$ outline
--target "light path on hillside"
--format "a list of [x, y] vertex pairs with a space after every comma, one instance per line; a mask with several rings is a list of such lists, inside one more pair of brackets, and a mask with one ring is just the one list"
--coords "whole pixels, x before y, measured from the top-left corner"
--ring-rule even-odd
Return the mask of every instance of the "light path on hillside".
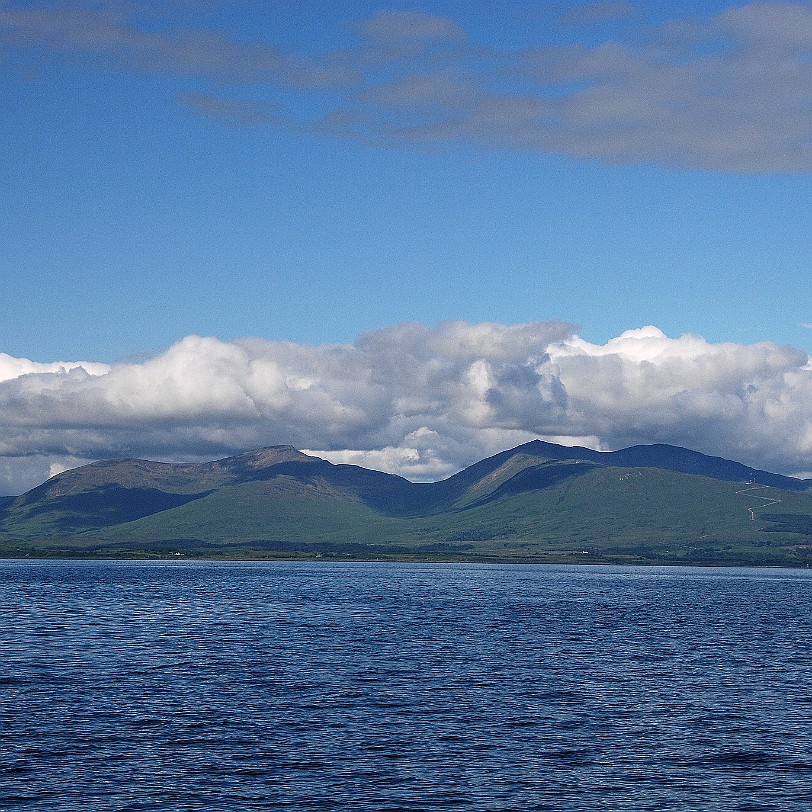
[[[736, 491], [737, 494], [748, 495], [763, 500], [764, 504], [759, 507], [765, 507], [770, 504], [777, 504], [782, 502], [783, 500], [779, 498], [760, 496], [751, 492], [754, 491], [768, 488], [771, 486], [763, 485], [750, 485], [752, 486]], [[755, 507], [747, 507], [751, 521], [755, 521], [756, 517], [755, 511]]]

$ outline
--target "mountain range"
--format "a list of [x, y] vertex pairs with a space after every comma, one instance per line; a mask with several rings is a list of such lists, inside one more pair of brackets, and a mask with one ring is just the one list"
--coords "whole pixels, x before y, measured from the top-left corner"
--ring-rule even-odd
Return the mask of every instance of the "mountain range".
[[812, 482], [760, 471], [739, 463], [668, 445], [641, 445], [609, 453], [534, 441], [483, 460], [440, 482], [422, 483], [352, 465], [333, 464], [286, 446], [270, 447], [211, 462], [178, 464], [129, 459], [98, 462], [64, 472], [22, 495], [0, 501], [0, 556], [299, 558], [504, 561], [531, 562], [736, 564], [807, 566], [812, 562]]

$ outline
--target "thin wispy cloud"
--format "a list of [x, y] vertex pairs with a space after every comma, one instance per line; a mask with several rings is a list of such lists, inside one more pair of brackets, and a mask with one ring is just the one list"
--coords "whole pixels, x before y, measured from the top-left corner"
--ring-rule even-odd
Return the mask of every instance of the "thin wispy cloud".
[[776, 344], [712, 344], [697, 336], [667, 337], [654, 326], [629, 331], [601, 346], [582, 340], [571, 325], [554, 322], [512, 325], [451, 322], [432, 328], [419, 324], [403, 324], [363, 334], [354, 343], [318, 346], [254, 339], [230, 342], [190, 335], [152, 358], [108, 366], [84, 362], [40, 364], [3, 356], [0, 360], [0, 413], [0, 489], [10, 493], [35, 485], [54, 471], [86, 460], [124, 456], [171, 460], [208, 459], [271, 444], [291, 444], [337, 462], [352, 462], [418, 479], [442, 478], [480, 458], [537, 437], [607, 449], [639, 443], [666, 442], [738, 459], [754, 466], [789, 473], [812, 470], [812, 367], [805, 352]]
[[[808, 172], [812, 167], [812, 7], [803, 3], [771, 2], [732, 6], [709, 17], [684, 18], [646, 27], [626, 3], [593, 3], [569, 11], [553, 25], [557, 39], [571, 29], [571, 39], [511, 50], [474, 40], [459, 21], [421, 11], [383, 10], [350, 26], [357, 39], [352, 47], [315, 54], [297, 53], [263, 41], [243, 41], [226, 31], [186, 29], [178, 23], [155, 29], [139, 23], [138, 5], [34, 6], [9, 3], [0, 4], [0, 42], [19, 59], [30, 53], [107, 69], [162, 73], [208, 84], [189, 88], [180, 99], [216, 118], [259, 126], [279, 126], [305, 134], [324, 133], [406, 148], [469, 146], [559, 154], [614, 163], [649, 163], [671, 167], [740, 172]], [[621, 28], [610, 41], [577, 40], [582, 26], [609, 20]], [[239, 95], [246, 83], [254, 89], [250, 100]], [[285, 108], [276, 108], [280, 88], [285, 91]]]
[[[250, 83], [300, 88], [327, 88], [346, 85], [358, 80], [358, 76], [328, 58], [319, 59], [288, 53], [268, 42], [240, 40], [226, 31], [189, 29], [180, 26], [154, 31], [136, 12], [146, 11], [146, 21], [154, 17], [154, 7], [136, 2], [131, 4], [111, 3], [33, 6], [10, 3], [0, 3], [0, 43], [11, 49], [50, 55], [65, 62], [96, 66], [100, 69], [126, 70], [207, 79], [220, 84], [240, 85]], [[171, 4], [165, 11], [171, 13]]]

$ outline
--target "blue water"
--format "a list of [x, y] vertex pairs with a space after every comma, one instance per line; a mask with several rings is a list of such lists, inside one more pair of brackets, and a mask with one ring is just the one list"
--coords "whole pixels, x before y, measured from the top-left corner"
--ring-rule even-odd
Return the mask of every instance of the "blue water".
[[0, 810], [488, 810], [809, 810], [812, 806], [812, 572], [790, 570], [382, 564], [0, 561]]

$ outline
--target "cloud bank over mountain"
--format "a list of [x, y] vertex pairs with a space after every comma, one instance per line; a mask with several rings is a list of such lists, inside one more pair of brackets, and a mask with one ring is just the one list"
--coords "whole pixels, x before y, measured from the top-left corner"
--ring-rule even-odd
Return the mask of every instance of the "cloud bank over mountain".
[[711, 344], [694, 335], [670, 338], [652, 326], [628, 331], [600, 346], [582, 340], [572, 325], [555, 322], [511, 325], [450, 322], [434, 327], [406, 323], [366, 333], [350, 344], [313, 346], [251, 338], [228, 342], [209, 337], [188, 336], [155, 357], [110, 365], [82, 362], [41, 364], [0, 354], [0, 493], [19, 493], [62, 469], [95, 459], [129, 457], [174, 460], [210, 459], [266, 445], [291, 444], [336, 462], [350, 462], [424, 480], [444, 477], [478, 459], [536, 437], [608, 450], [638, 443], [667, 442], [739, 460], [753, 466], [784, 473], [812, 472], [812, 366], [804, 351], [774, 344]]
[[[214, 119], [240, 125], [281, 127], [287, 130], [352, 138], [374, 145], [428, 148], [468, 146], [567, 155], [613, 163], [651, 163], [663, 166], [734, 172], [805, 172], [812, 169], [812, 8], [805, 3], [767, 2], [732, 5], [712, 15], [646, 20], [627, 3], [593, 3], [567, 10], [557, 19], [546, 15], [520, 21], [538, 43], [514, 47], [479, 41], [457, 20], [423, 11], [383, 10], [336, 33], [342, 43], [348, 29], [354, 37], [346, 47], [303, 53], [259, 39], [252, 40], [186, 20], [182, 4], [119, 3], [29, 4], [0, 2], [0, 48], [23, 66], [49, 59], [65, 64], [177, 78], [187, 84], [177, 96], [184, 105]], [[611, 33], [594, 27], [613, 22]]]

